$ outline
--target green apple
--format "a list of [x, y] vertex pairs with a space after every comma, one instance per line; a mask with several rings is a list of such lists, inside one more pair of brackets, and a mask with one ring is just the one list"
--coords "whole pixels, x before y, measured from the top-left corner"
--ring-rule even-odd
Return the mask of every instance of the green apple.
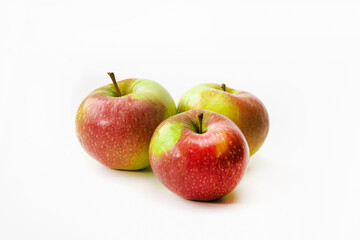
[[193, 109], [203, 109], [213, 111], [224, 115], [232, 120], [242, 131], [248, 143], [250, 151], [250, 155], [252, 155], [260, 149], [266, 138], [269, 130], [269, 118], [268, 113], [263, 103], [254, 95], [248, 92], [235, 90], [225, 86], [225, 84], [220, 85], [218, 84], [209, 83], [207, 84], [200, 84], [187, 91], [181, 98], [178, 107], [178, 112], [184, 112]]

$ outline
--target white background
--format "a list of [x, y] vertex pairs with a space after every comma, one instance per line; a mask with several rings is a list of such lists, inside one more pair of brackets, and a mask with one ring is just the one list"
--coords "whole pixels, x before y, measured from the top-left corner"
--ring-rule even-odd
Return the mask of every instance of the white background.
[[[360, 213], [359, 103], [360, 59], [360, 3], [356, 1], [337, 0], [265, 1], [82, 1], [37, 1], [2, 0], [0, 6], [0, 239], [228, 239], [359, 239]], [[77, 109], [82, 100], [94, 89], [111, 82], [106, 71], [114, 71], [119, 79], [138, 77], [152, 79], [163, 85], [172, 95], [176, 103], [185, 91], [197, 84], [209, 82], [224, 83], [233, 88], [252, 92], [264, 102], [270, 115], [270, 131], [264, 146], [252, 159], [244, 178], [235, 191], [219, 201], [210, 203], [187, 201], [171, 193], [158, 181], [150, 170], [135, 172], [117, 171], [106, 168], [91, 158], [81, 147], [75, 135], [74, 120]]]

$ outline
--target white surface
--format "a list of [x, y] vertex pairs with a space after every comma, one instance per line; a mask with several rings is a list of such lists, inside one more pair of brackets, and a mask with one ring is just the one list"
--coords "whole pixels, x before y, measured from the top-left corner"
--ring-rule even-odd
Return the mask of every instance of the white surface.
[[[359, 239], [360, 213], [359, 109], [360, 49], [360, 5], [350, 1], [220, 1], [172, 1], [0, 1], [0, 239], [251, 239]], [[114, 71], [118, 78], [141, 77], [156, 80], [169, 90], [176, 102], [186, 90], [199, 83], [211, 82], [224, 83], [231, 87], [252, 92], [264, 102], [270, 114], [271, 123], [269, 135], [263, 147], [252, 159], [244, 179], [232, 194], [215, 203], [203, 203], [184, 200], [165, 189], [150, 171], [136, 172], [115, 171], [102, 166], [85, 153], [76, 139], [74, 121], [76, 110], [83, 98], [94, 89], [110, 82], [106, 71]]]

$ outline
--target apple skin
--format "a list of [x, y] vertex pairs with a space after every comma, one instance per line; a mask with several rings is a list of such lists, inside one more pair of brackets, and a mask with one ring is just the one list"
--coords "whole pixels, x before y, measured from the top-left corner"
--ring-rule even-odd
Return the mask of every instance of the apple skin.
[[251, 156], [258, 151], [266, 139], [269, 129], [269, 115], [263, 103], [254, 95], [248, 92], [242, 91], [238, 91], [228, 87], [226, 87], [226, 91], [222, 90], [221, 85], [210, 83], [208, 84], [200, 84], [187, 91], [181, 98], [178, 107], [178, 112], [184, 112], [193, 109], [205, 109], [219, 113], [231, 119], [242, 131], [248, 143], [250, 151], [250, 156]]
[[149, 144], [153, 133], [158, 124], [168, 117], [176, 114], [176, 106], [171, 96], [162, 86], [155, 82], [150, 80], [132, 78], [134, 79], [127, 79], [117, 82], [121, 92], [122, 96], [118, 97], [113, 84], [106, 85], [95, 90], [87, 96], [78, 109], [75, 123], [77, 136], [83, 148], [94, 158], [103, 164], [113, 169], [136, 170], [149, 166], [148, 151]]
[[[192, 200], [207, 201], [217, 199], [224, 196], [232, 191], [237, 186], [244, 174], [249, 160], [249, 150], [245, 138], [239, 128], [228, 118], [220, 114], [205, 110], [191, 110], [171, 117], [161, 123], [156, 129], [152, 137], [149, 149], [150, 164], [154, 173], [168, 189], [184, 198]], [[203, 133], [198, 134], [199, 125], [198, 114], [203, 112], [203, 124], [202, 129]]]

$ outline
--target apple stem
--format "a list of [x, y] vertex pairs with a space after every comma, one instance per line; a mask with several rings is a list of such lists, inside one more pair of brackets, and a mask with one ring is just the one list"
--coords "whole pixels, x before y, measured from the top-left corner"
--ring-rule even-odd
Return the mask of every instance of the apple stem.
[[119, 97], [121, 96], [121, 92], [118, 86], [115, 78], [115, 74], [112, 72], [108, 72], [107, 74], [109, 75], [112, 81], [116, 91]]
[[200, 134], [204, 133], [202, 131], [202, 125], [203, 117], [203, 113], [199, 113], [198, 115], [199, 123], [199, 134]]
[[226, 91], [226, 86], [223, 82], [221, 85], [222, 90], [225, 91]]

